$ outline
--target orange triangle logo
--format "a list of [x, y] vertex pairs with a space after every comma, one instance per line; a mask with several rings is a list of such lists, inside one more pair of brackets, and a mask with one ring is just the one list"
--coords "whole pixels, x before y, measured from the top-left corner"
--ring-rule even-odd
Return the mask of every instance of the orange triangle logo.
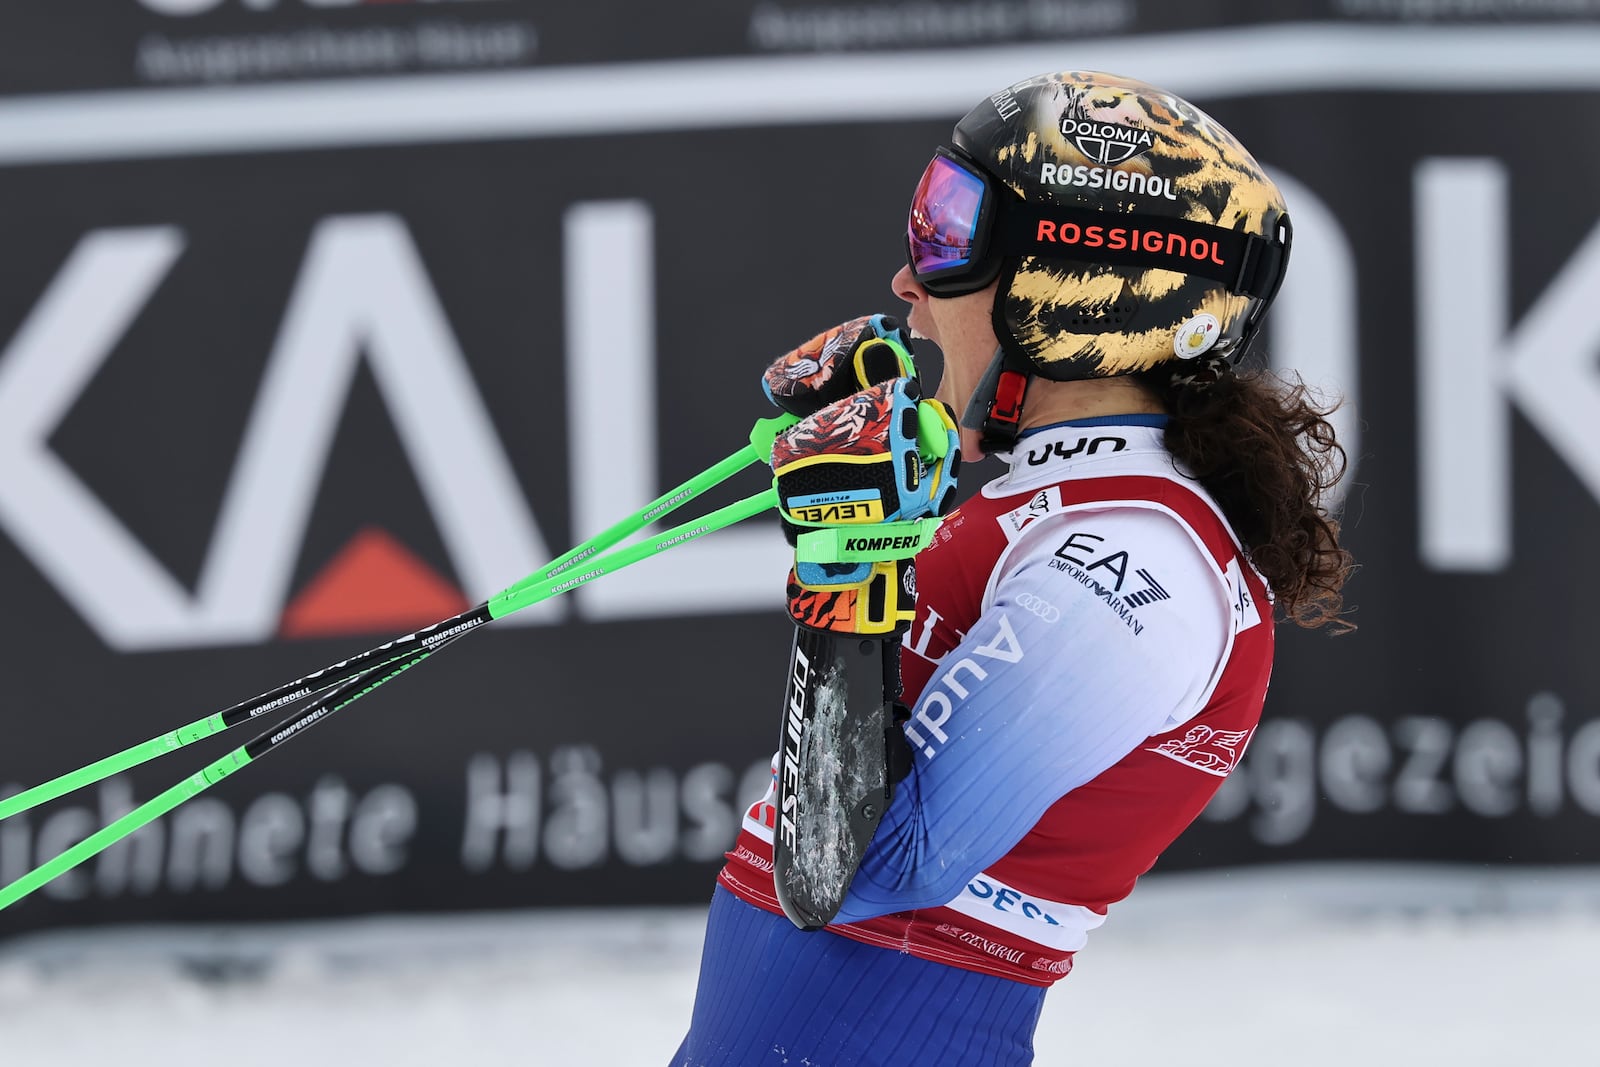
[[471, 606], [462, 593], [383, 529], [370, 528], [360, 531], [287, 607], [280, 622], [280, 637], [291, 639], [392, 632], [419, 628], [466, 611]]

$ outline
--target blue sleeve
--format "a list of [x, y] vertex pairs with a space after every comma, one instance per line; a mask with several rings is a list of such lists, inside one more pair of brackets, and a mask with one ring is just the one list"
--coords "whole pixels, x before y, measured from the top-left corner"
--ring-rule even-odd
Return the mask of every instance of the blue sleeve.
[[[1156, 531], [1166, 553], [1189, 553], [1188, 567], [1164, 567], [1164, 582], [1176, 594], [1135, 631], [1081, 580], [1050, 566], [1050, 551], [1030, 553], [998, 584], [989, 607], [936, 671], [922, 693], [906, 731], [914, 751], [913, 770], [898, 787], [835, 921], [852, 922], [899, 911], [943, 905], [1019, 842], [1057, 800], [1117, 762], [1146, 738], [1198, 710], [1225, 644], [1226, 603], [1197, 555], [1173, 523], [1161, 521], [1179, 540]], [[1141, 518], [1138, 533], [1149, 540], [1149, 523]]]

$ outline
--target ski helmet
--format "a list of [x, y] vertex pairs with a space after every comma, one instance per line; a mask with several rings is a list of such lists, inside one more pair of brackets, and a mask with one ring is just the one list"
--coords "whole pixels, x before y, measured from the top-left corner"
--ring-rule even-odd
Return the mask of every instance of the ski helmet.
[[976, 291], [1000, 278], [992, 316], [1001, 351], [990, 379], [1007, 370], [1062, 381], [1123, 375], [1194, 357], [1235, 360], [1243, 355], [1282, 279], [1292, 234], [1282, 195], [1235, 136], [1198, 108], [1173, 94], [1136, 80], [1095, 72], [1070, 71], [1033, 77], [991, 96], [958, 122], [950, 146], [941, 147], [919, 182], [908, 225], [908, 253], [913, 275], [934, 298]]

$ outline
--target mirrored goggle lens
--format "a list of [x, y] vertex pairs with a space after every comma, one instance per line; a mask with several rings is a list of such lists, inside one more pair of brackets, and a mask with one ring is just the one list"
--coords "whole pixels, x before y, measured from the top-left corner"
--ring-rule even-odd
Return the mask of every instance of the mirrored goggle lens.
[[970, 261], [985, 194], [984, 181], [941, 154], [929, 164], [915, 192], [908, 222], [910, 264], [915, 275], [925, 275], [967, 265]]

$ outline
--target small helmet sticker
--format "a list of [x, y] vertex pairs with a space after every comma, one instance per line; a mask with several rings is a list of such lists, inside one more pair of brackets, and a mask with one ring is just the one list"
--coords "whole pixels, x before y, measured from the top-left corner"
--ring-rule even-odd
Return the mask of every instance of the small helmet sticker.
[[1174, 351], [1177, 356], [1185, 359], [1197, 357], [1210, 350], [1219, 340], [1222, 332], [1218, 318], [1208, 313], [1200, 313], [1190, 318], [1179, 327], [1174, 338]]

